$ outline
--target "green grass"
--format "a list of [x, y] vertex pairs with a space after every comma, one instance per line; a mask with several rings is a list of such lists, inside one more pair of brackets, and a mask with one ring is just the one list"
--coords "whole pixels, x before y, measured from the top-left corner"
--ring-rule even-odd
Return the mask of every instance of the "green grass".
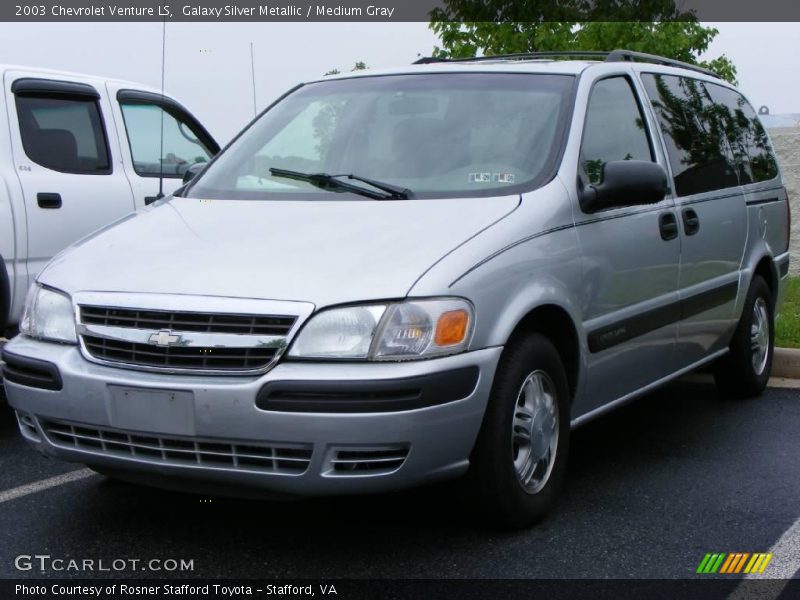
[[775, 345], [781, 347], [800, 348], [800, 277], [791, 277], [788, 281], [787, 291], [784, 302], [780, 310], [780, 315], [776, 322], [775, 341]]

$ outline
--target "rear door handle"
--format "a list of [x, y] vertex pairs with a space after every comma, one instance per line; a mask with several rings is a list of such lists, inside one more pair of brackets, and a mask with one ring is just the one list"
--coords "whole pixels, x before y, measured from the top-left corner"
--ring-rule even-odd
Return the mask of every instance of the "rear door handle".
[[659, 224], [660, 234], [663, 240], [668, 241], [674, 239], [678, 236], [678, 226], [676, 216], [671, 212], [664, 212], [659, 215]]
[[62, 204], [62, 200], [60, 194], [56, 193], [37, 193], [37, 202], [39, 206], [44, 209], [56, 209], [61, 208]]
[[687, 208], [682, 211], [682, 217], [684, 229], [686, 235], [694, 235], [700, 230], [700, 222], [698, 216], [694, 209]]

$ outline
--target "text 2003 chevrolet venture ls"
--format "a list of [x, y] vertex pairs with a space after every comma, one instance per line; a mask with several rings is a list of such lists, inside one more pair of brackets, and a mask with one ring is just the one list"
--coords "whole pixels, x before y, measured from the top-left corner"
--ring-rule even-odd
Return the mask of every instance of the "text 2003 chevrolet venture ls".
[[256, 490], [301, 495], [343, 494], [394, 489], [465, 474], [478, 507], [501, 523], [518, 527], [537, 521], [553, 503], [564, 471], [571, 428], [701, 365], [712, 363], [717, 383], [727, 395], [752, 396], [763, 391], [771, 367], [774, 317], [788, 274], [788, 199], [766, 134], [751, 106], [735, 89], [707, 72], [663, 59], [616, 50], [603, 61], [553, 60], [535, 56], [421, 64], [388, 72], [353, 74], [299, 86], [270, 107], [180, 193], [82, 241], [50, 262], [30, 292], [20, 335], [5, 348], [7, 392], [25, 439], [45, 454], [86, 464], [113, 477], [165, 486], [235, 494]]

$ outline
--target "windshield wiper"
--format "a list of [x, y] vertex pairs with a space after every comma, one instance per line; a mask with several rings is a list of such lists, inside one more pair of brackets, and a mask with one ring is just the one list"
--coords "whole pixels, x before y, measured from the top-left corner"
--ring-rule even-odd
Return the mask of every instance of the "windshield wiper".
[[[408, 189], [382, 182], [366, 178], [353, 174], [341, 174], [335, 175], [324, 173], [307, 173], [277, 168], [269, 168], [270, 173], [275, 177], [282, 177], [307, 182], [315, 186], [328, 191], [341, 192], [348, 191], [374, 199], [410, 199], [414, 194]], [[345, 182], [340, 178], [346, 178], [363, 182], [385, 193], [382, 194], [364, 187]]]

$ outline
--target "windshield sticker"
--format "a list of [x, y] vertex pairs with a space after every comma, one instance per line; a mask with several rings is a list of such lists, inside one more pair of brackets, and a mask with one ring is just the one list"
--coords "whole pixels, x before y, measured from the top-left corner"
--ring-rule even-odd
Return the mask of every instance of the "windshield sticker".
[[515, 182], [515, 175], [512, 173], [494, 173], [493, 178], [494, 182], [503, 183], [510, 183], [510, 184]]
[[469, 173], [469, 183], [491, 183], [492, 179], [492, 174], [487, 172], [483, 173]]
[[515, 183], [515, 173], [500, 173], [478, 172], [469, 174], [469, 183], [504, 183], [511, 184]]

